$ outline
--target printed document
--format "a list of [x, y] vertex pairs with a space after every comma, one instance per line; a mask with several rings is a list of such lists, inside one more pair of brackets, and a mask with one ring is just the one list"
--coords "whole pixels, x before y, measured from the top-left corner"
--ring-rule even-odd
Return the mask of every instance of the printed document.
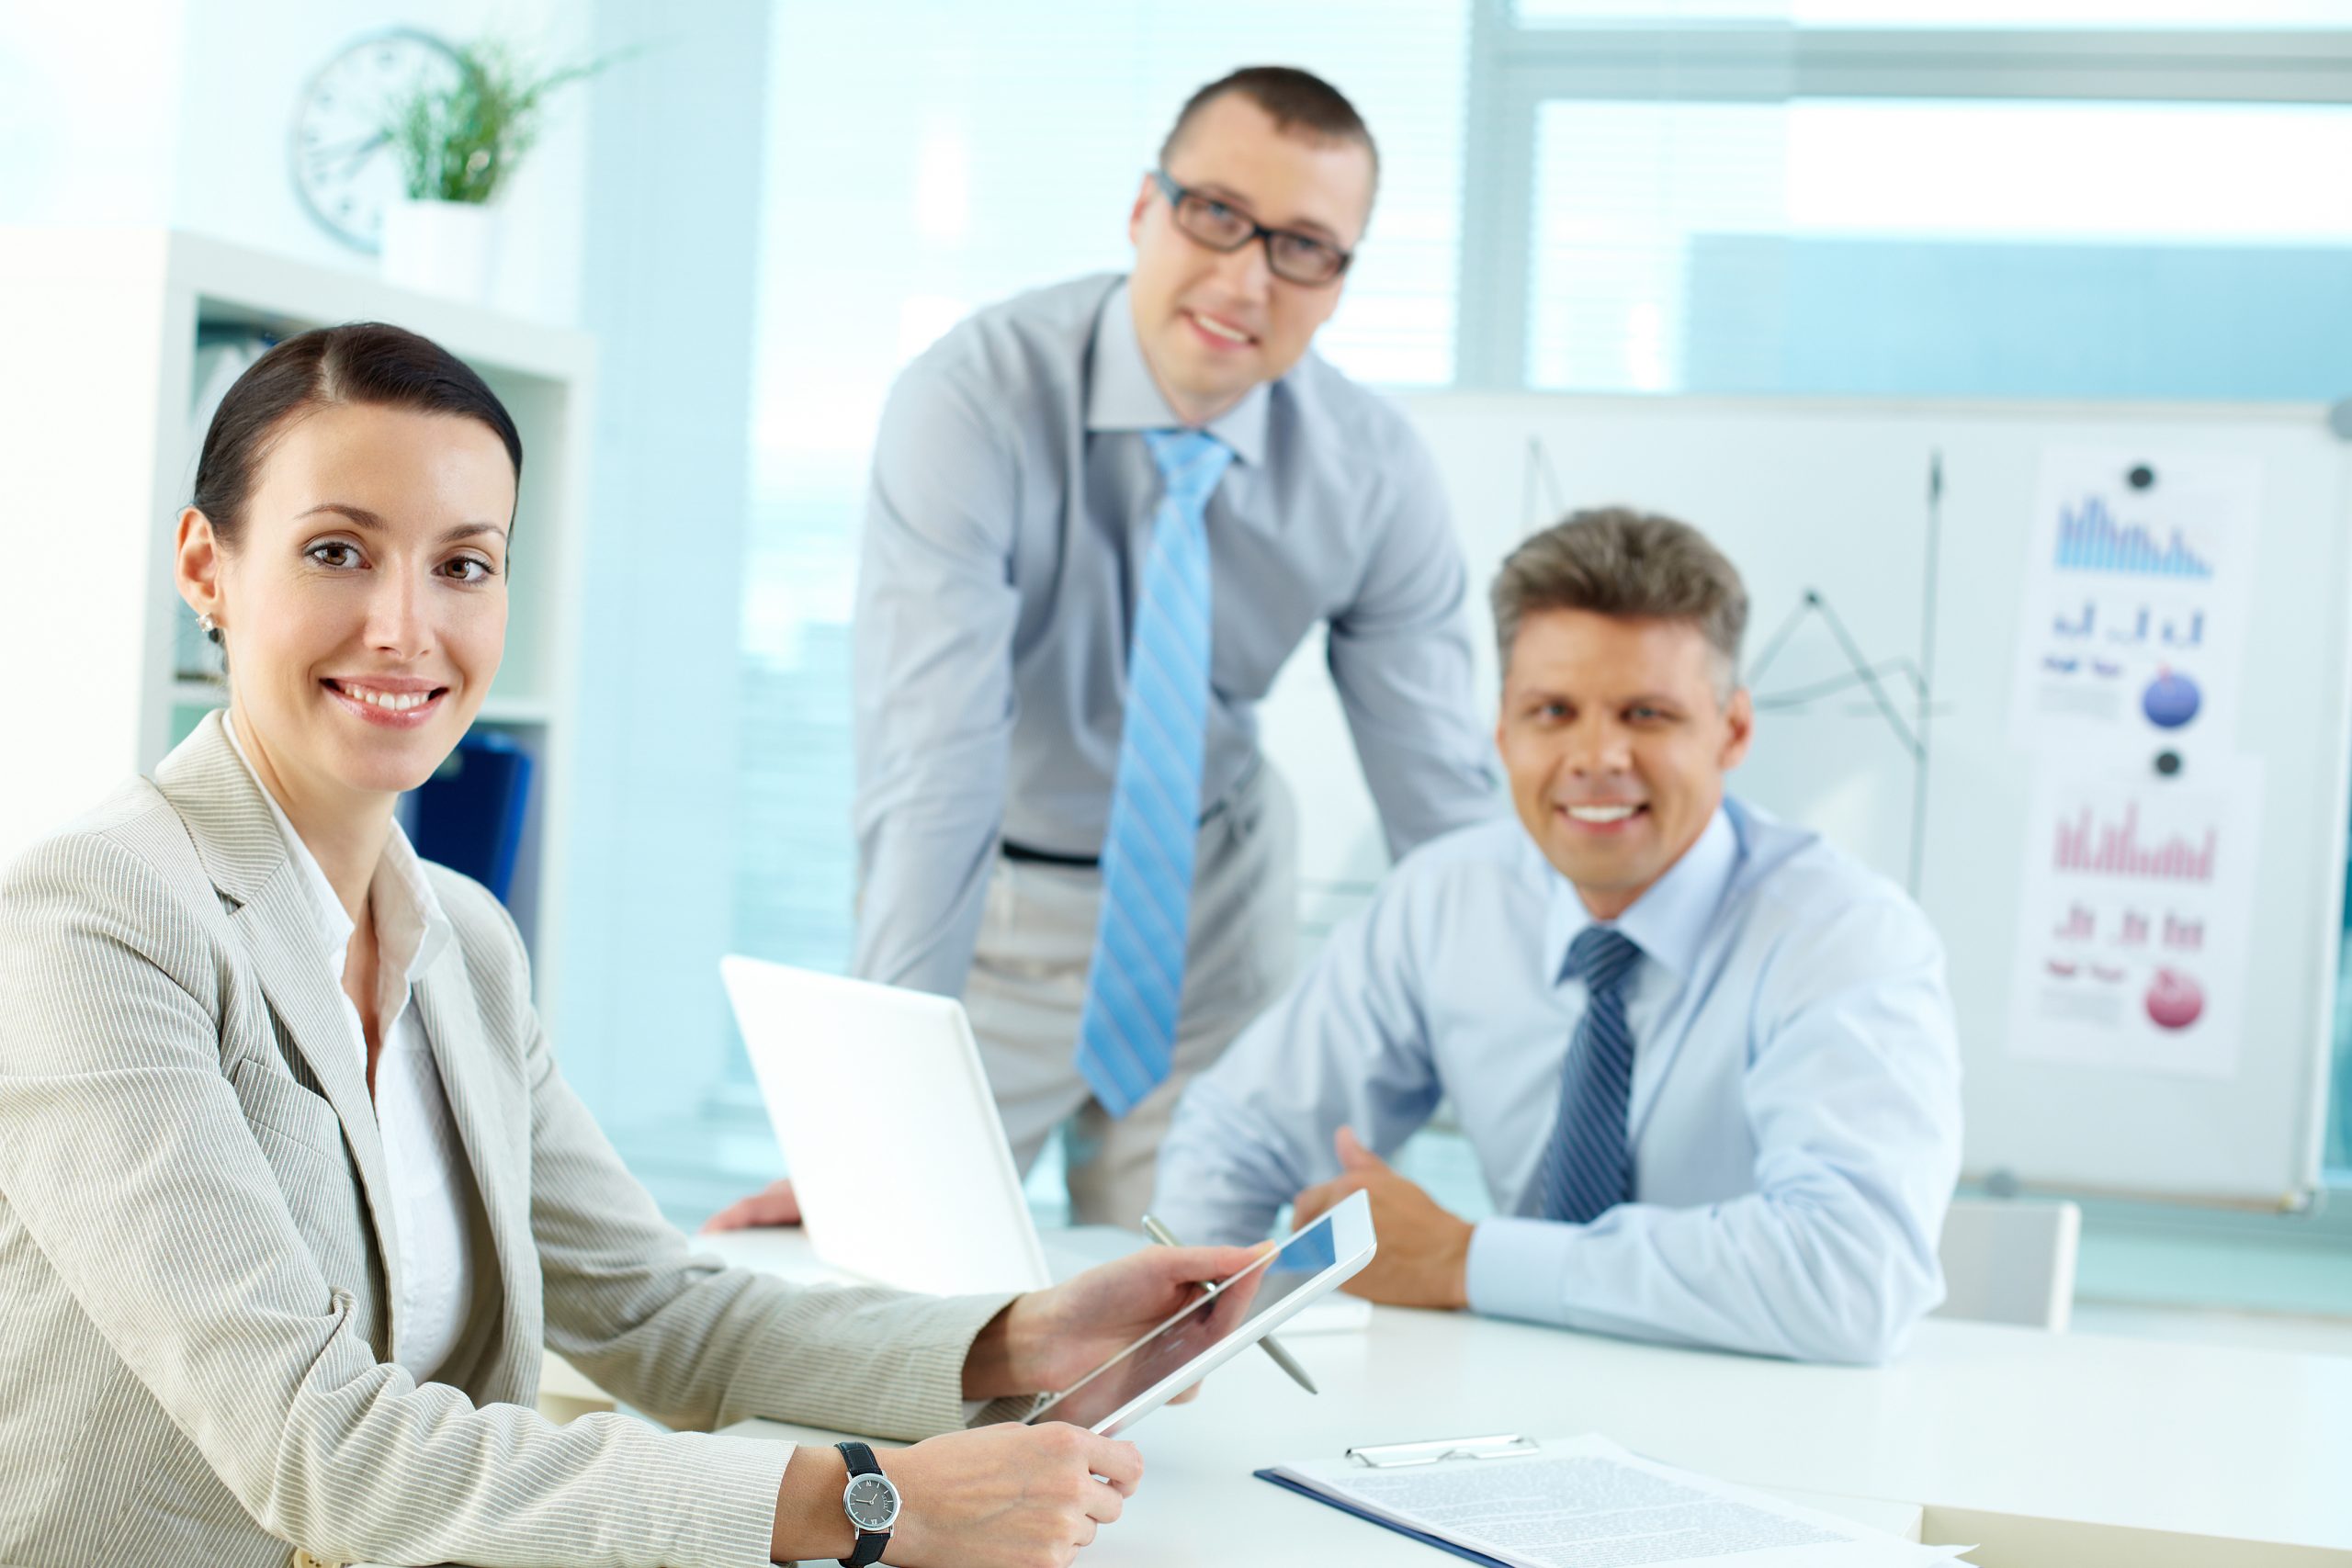
[[1278, 1467], [1272, 1474], [1378, 1522], [1440, 1538], [1519, 1568], [1928, 1568], [1972, 1548], [1921, 1546], [1807, 1508], [1643, 1459], [1602, 1437], [1545, 1440], [1534, 1455], [1495, 1459], [1461, 1458], [1411, 1467], [1369, 1468], [1347, 1459]]

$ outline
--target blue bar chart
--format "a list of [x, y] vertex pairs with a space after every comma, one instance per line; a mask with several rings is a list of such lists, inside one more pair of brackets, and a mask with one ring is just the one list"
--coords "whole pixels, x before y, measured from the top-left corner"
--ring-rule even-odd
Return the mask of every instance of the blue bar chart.
[[2075, 506], [2062, 508], [2054, 564], [2061, 570], [2128, 573], [2208, 581], [2214, 576], [2213, 566], [2192, 549], [2177, 529], [2161, 546], [2145, 525], [2120, 524], [2100, 496], [2091, 494]]

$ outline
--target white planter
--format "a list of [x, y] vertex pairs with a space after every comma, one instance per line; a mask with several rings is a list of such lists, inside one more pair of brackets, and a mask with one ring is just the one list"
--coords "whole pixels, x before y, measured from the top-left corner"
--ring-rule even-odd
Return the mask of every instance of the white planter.
[[379, 256], [381, 276], [389, 284], [487, 307], [492, 302], [499, 230], [498, 213], [488, 205], [401, 198], [390, 202], [385, 211]]

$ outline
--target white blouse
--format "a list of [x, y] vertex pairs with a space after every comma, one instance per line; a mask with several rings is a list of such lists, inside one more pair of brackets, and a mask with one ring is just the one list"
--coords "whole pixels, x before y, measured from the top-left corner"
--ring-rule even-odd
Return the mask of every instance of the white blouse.
[[[470, 1172], [411, 987], [453, 937], [453, 929], [422, 871], [422, 863], [396, 821], [368, 890], [379, 950], [378, 1017], [391, 1020], [377, 1066], [374, 1100], [390, 1189], [390, 1244], [398, 1255], [390, 1317], [394, 1360], [420, 1382], [430, 1381], [454, 1349], [465, 1328], [475, 1281], [465, 1197]], [[341, 987], [354, 925], [317, 862], [257, 774], [254, 780], [302, 877], [326, 964], [334, 977], [347, 1029], [347, 1046], [365, 1071], [368, 1046], [360, 1016]], [[232, 721], [223, 725], [241, 761], [253, 771]]]

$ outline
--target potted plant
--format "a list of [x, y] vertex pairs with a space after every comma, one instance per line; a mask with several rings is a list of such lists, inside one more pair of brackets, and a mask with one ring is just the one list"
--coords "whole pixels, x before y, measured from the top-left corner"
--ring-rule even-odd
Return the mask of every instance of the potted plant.
[[500, 43], [481, 42], [457, 50], [458, 71], [449, 85], [421, 85], [390, 103], [386, 133], [401, 170], [406, 196], [387, 207], [382, 231], [381, 270], [389, 283], [483, 303], [491, 299], [496, 259], [497, 213], [492, 205], [540, 131], [545, 101], [553, 91], [594, 73], [602, 62], [539, 72]]

